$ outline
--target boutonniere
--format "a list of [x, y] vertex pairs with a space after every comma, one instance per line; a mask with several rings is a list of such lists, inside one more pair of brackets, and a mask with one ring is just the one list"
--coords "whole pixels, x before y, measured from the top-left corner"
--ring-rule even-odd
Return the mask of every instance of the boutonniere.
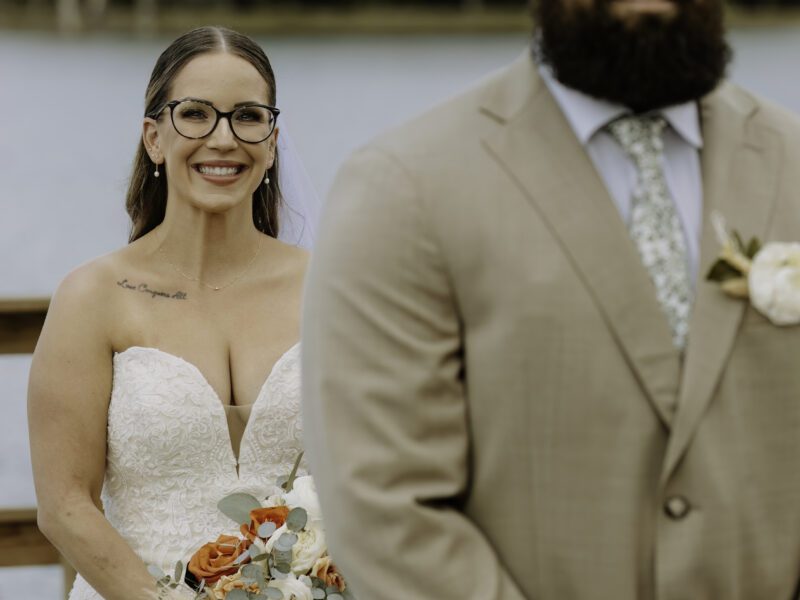
[[756, 309], [776, 325], [800, 325], [800, 242], [771, 242], [763, 244], [754, 236], [746, 244], [738, 232], [728, 230], [724, 218], [715, 211], [710, 217], [721, 246], [720, 255], [707, 274], [706, 280], [719, 282], [722, 290], [733, 297], [747, 299]]

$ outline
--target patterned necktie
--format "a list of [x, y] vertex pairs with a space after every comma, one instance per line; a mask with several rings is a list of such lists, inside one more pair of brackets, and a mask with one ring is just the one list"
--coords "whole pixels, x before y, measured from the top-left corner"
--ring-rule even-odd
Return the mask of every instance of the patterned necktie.
[[642, 261], [655, 285], [656, 295], [666, 316], [672, 332], [674, 345], [679, 349], [685, 349], [688, 332], [688, 323], [692, 298], [686, 245], [681, 224], [673, 201], [667, 187], [663, 171], [663, 145], [661, 134], [667, 122], [660, 116], [626, 116], [607, 125], [607, 129], [620, 144], [635, 163], [638, 175], [636, 188], [633, 194], [633, 202], [629, 230], [632, 239], [635, 243]]

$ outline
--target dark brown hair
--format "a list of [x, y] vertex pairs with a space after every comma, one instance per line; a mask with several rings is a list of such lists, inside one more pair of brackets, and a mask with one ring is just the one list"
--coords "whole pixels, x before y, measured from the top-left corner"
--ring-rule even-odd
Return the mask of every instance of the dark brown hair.
[[[276, 102], [276, 86], [274, 73], [267, 57], [261, 48], [249, 38], [232, 30], [220, 27], [201, 27], [188, 32], [177, 39], [160, 55], [153, 69], [145, 96], [145, 116], [154, 116], [169, 100], [170, 88], [177, 74], [190, 60], [199, 55], [212, 52], [226, 52], [244, 59], [254, 66], [267, 83], [269, 104], [274, 106]], [[152, 173], [154, 167], [140, 139], [136, 154], [126, 199], [126, 209], [132, 221], [129, 242], [138, 239], [159, 225], [164, 220], [167, 198], [167, 177], [163, 170], [160, 177], [155, 178]], [[272, 237], [278, 237], [278, 209], [281, 202], [281, 194], [278, 181], [278, 153], [276, 148], [274, 162], [268, 173], [270, 184], [261, 183], [252, 196], [252, 209], [254, 224], [259, 231]]]

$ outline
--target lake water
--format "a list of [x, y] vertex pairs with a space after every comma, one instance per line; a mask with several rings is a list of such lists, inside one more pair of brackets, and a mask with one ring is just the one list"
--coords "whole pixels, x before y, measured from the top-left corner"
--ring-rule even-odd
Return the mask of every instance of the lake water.
[[[126, 179], [139, 132], [144, 90], [153, 62], [170, 40], [101, 37], [66, 39], [47, 34], [0, 33], [0, 171], [4, 183], [0, 192], [0, 296], [49, 296], [60, 279], [74, 266], [126, 243], [127, 223], [123, 202]], [[277, 75], [282, 127], [289, 131], [318, 192], [324, 196], [339, 165], [350, 152], [382, 130], [469, 86], [473, 82], [514, 59], [525, 48], [526, 37], [518, 35], [471, 37], [284, 38], [259, 40], [270, 56]], [[800, 28], [752, 29], [731, 32], [736, 56], [730, 78], [800, 114], [800, 79], [796, 60], [800, 52]], [[4, 435], [0, 436], [0, 507], [33, 506], [35, 501], [30, 473], [25, 412], [25, 388], [30, 359], [26, 356], [0, 356], [0, 383]], [[59, 568], [0, 569], [0, 599], [60, 600], [62, 592]]]

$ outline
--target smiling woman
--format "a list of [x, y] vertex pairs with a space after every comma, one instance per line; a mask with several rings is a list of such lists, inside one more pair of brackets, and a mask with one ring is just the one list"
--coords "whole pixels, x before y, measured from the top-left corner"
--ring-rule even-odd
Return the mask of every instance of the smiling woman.
[[[235, 99], [233, 108], [251, 104], [270, 113], [262, 116], [269, 129], [264, 136], [259, 135], [242, 140], [245, 150], [251, 145], [261, 147], [266, 140], [269, 162], [265, 157], [261, 164], [267, 172], [263, 185], [256, 185], [252, 192], [254, 221], [257, 229], [275, 238], [278, 232], [277, 214], [281, 195], [277, 175], [278, 161], [275, 146], [279, 132], [272, 136], [277, 120], [275, 75], [269, 62], [258, 46], [241, 42], [250, 39], [231, 33], [231, 39], [240, 42], [220, 45], [222, 38], [212, 35], [210, 29], [201, 29], [188, 33], [181, 45], [177, 42], [160, 57], [153, 71], [146, 95], [145, 135], [138, 150], [126, 206], [134, 224], [131, 236], [132, 241], [154, 228], [163, 218], [166, 207], [166, 181], [160, 178], [150, 178], [148, 171], [155, 165], [153, 173], [160, 173], [158, 166], [166, 160], [159, 146], [159, 133], [168, 137], [166, 144], [175, 132], [184, 138], [199, 140], [216, 133], [221, 112], [211, 99], [199, 92], [215, 84], [219, 90], [232, 94], [234, 90], [246, 100]], [[227, 115], [228, 133], [236, 135], [231, 115]], [[179, 102], [190, 99], [201, 100], [190, 105]], [[237, 120], [249, 114], [237, 111]], [[232, 64], [232, 72], [224, 70]], [[167, 179], [171, 175], [167, 165]]]
[[281, 194], [277, 172], [279, 131], [274, 74], [262, 49], [245, 36], [221, 28], [201, 28], [179, 38], [159, 57], [148, 86], [142, 137], [126, 202], [132, 225], [130, 245], [76, 269], [63, 281], [54, 297], [31, 367], [29, 394], [30, 435], [40, 528], [79, 571], [71, 600], [155, 598], [157, 589], [146, 565], [172, 573], [176, 563], [221, 532], [234, 533], [239, 529], [216, 509], [219, 500], [235, 492], [266, 499], [278, 477], [290, 471], [301, 448], [298, 347], [300, 297], [307, 259], [305, 251], [278, 240]]

